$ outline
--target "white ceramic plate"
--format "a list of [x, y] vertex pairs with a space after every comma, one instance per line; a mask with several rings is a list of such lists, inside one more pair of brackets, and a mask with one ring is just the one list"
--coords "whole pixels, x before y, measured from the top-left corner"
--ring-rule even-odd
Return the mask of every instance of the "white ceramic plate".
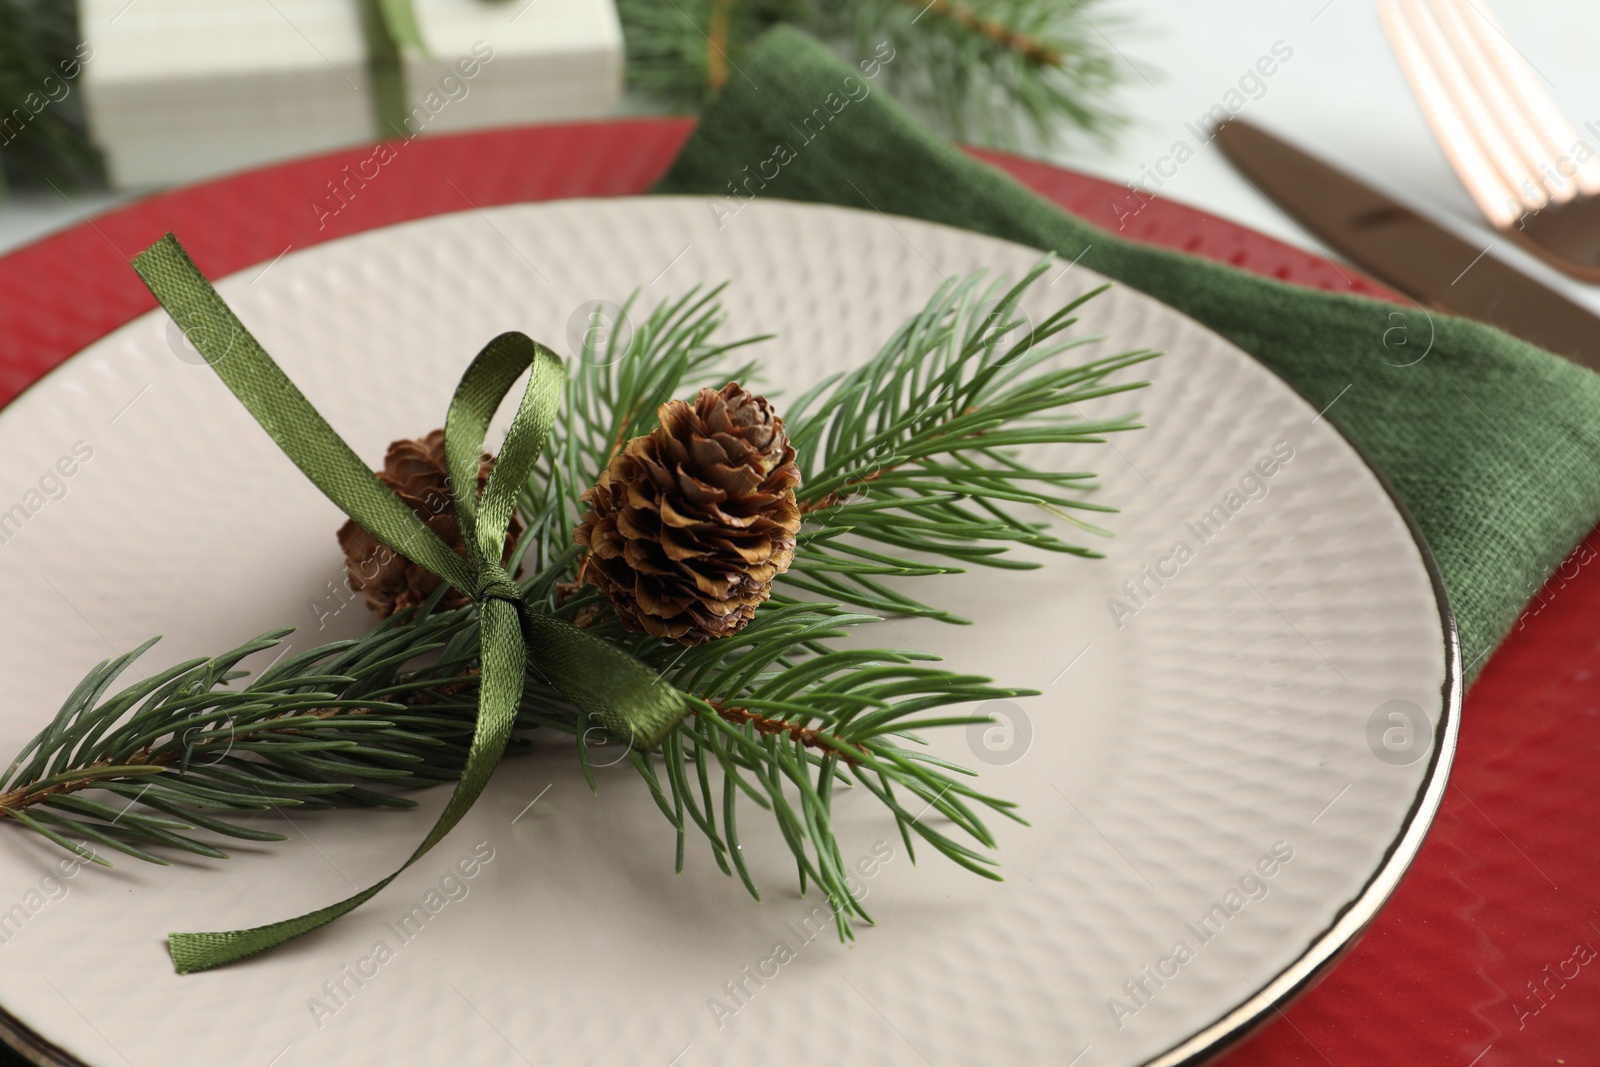
[[[805, 922], [822, 901], [797, 896], [785, 848], [752, 813], [742, 823], [765, 903], [753, 903], [696, 842], [683, 876], [672, 875], [673, 837], [627, 763], [606, 772], [591, 796], [566, 745], [506, 762], [464, 823], [375, 900], [329, 928], [241, 966], [179, 978], [162, 948], [168, 930], [234, 929], [305, 912], [386, 874], [430, 826], [447, 792], [434, 789], [415, 812], [297, 814], [289, 843], [161, 869], [129, 861], [46, 882], [61, 853], [25, 832], [0, 826], [0, 995], [13, 1035], [43, 1062], [156, 1065], [466, 1064], [1031, 1063], [1106, 1065], [1185, 1062], [1269, 1014], [1369, 921], [1413, 855], [1442, 792], [1459, 706], [1456, 642], [1429, 559], [1378, 478], [1318, 410], [1233, 346], [1140, 293], [1120, 286], [1088, 305], [1081, 329], [1110, 337], [1084, 354], [1151, 346], [1170, 354], [1137, 370], [1155, 384], [1105, 401], [1103, 411], [1141, 410], [1150, 428], [1063, 452], [1060, 463], [1105, 474], [1098, 498], [1121, 507], [1106, 560], [1056, 559], [1042, 572], [980, 572], [943, 581], [936, 598], [979, 621], [970, 629], [899, 621], [883, 638], [945, 654], [958, 667], [1045, 692], [1008, 710], [1009, 729], [939, 734], [936, 750], [980, 769], [990, 790], [1020, 802], [1032, 828], [997, 823], [1006, 883], [980, 881], [929, 853], [914, 867], [871, 796], [843, 797], [837, 821], [878, 923], [847, 948]], [[957, 229], [845, 210], [766, 201], [721, 221], [701, 200], [650, 198], [516, 206], [420, 221], [316, 247], [223, 280], [219, 291], [351, 444], [376, 465], [388, 440], [433, 429], [463, 366], [490, 336], [514, 328], [563, 347], [574, 309], [643, 286], [647, 302], [727, 278], [728, 337], [777, 332], [762, 348], [772, 385], [792, 390], [863, 359], [950, 274], [986, 269], [1018, 277], [1038, 253]], [[20, 501], [30, 515], [0, 548], [5, 607], [0, 751], [15, 753], [94, 661], [164, 632], [147, 668], [222, 649], [268, 628], [298, 623], [297, 647], [368, 625], [359, 604], [337, 611], [337, 514], [153, 312], [93, 344], [0, 413], [0, 510]], [[407, 941], [392, 926], [473, 853], [492, 857]], [[1028, 304], [1036, 317], [1100, 280], [1080, 266], [1053, 273]], [[77, 448], [70, 479], [46, 475]]]

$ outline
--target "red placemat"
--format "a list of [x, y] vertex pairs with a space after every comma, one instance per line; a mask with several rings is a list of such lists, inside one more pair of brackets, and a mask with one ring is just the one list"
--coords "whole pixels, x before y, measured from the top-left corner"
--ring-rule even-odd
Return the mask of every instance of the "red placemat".
[[[1600, 645], [1600, 542], [1599, 530], [1554, 575], [1468, 694], [1451, 787], [1421, 853], [1387, 908], [1328, 977], [1249, 1039], [1214, 1061], [1220, 1067], [1399, 1064], [1468, 1067], [1600, 1063], [1600, 892], [1593, 887], [1600, 827]], [[418, 140], [398, 147], [383, 161], [367, 146], [258, 170], [149, 198], [50, 237], [0, 259], [0, 405], [104, 333], [156, 305], [126, 263], [131, 255], [172, 229], [211, 277], [270, 261], [290, 250], [399, 221], [510, 202], [641, 193], [665, 170], [692, 128], [690, 120], [649, 120], [513, 129]], [[1125, 237], [1173, 247], [1283, 280], [1325, 289], [1393, 297], [1378, 285], [1315, 256], [1170, 201], [1152, 201], [1130, 215], [1126, 189], [1079, 174], [997, 153], [976, 153], [1063, 207]]]

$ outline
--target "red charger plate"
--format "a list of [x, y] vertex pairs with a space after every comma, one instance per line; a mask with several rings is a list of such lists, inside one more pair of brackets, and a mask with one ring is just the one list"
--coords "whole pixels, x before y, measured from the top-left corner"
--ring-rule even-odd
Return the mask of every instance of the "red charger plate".
[[[1446, 798], [1418, 858], [1390, 902], [1344, 959], [1315, 987], [1244, 1041], [1212, 1060], [1216, 1067], [1401, 1064], [1464, 1067], [1600, 1063], [1600, 868], [1593, 845], [1600, 837], [1600, 642], [1600, 534], [1597, 529], [1551, 577], [1466, 697], [1459, 747]], [[373, 151], [365, 146], [256, 170], [146, 199], [39, 241], [0, 259], [0, 405], [84, 346], [156, 305], [126, 261], [168, 230], [176, 231], [208, 276], [224, 275], [316, 243], [409, 219], [512, 202], [642, 193], [664, 172], [694, 126], [676, 118], [520, 128], [425, 139], [409, 143], [370, 180], [348, 178]], [[1376, 283], [1301, 250], [1177, 203], [1158, 199], [1127, 215], [1127, 189], [1070, 171], [994, 152], [973, 152], [1063, 208], [1128, 238], [1182, 250], [1296, 284], [1398, 300]]]

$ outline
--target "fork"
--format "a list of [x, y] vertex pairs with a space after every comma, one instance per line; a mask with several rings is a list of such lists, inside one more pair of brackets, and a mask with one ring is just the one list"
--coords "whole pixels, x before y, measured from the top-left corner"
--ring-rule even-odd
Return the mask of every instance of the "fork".
[[1534, 71], [1479, 0], [1378, 0], [1378, 13], [1402, 69], [1433, 130], [1464, 186], [1494, 228], [1560, 270], [1586, 282], [1600, 282], [1600, 160], [1564, 117]]

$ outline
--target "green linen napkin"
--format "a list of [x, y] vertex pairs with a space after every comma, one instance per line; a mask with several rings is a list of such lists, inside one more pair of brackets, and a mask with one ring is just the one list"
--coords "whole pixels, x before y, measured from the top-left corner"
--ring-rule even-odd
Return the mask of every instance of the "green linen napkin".
[[1470, 679], [1545, 579], [1600, 517], [1600, 376], [1535, 347], [1468, 320], [1432, 313], [1437, 335], [1427, 357], [1412, 365], [1384, 340], [1396, 305], [1365, 298], [1303, 289], [1174, 252], [1126, 242], [1064, 212], [923, 128], [864, 77], [815, 40], [786, 26], [770, 31], [741, 59], [740, 70], [712, 105], [656, 192], [724, 197], [784, 145], [792, 152], [758, 196], [846, 205], [958, 226], [1057, 253], [1145, 292], [1198, 320], [1260, 359], [1320, 407], [1337, 400], [1328, 413], [1394, 485], [1433, 550], [1457, 618]]

